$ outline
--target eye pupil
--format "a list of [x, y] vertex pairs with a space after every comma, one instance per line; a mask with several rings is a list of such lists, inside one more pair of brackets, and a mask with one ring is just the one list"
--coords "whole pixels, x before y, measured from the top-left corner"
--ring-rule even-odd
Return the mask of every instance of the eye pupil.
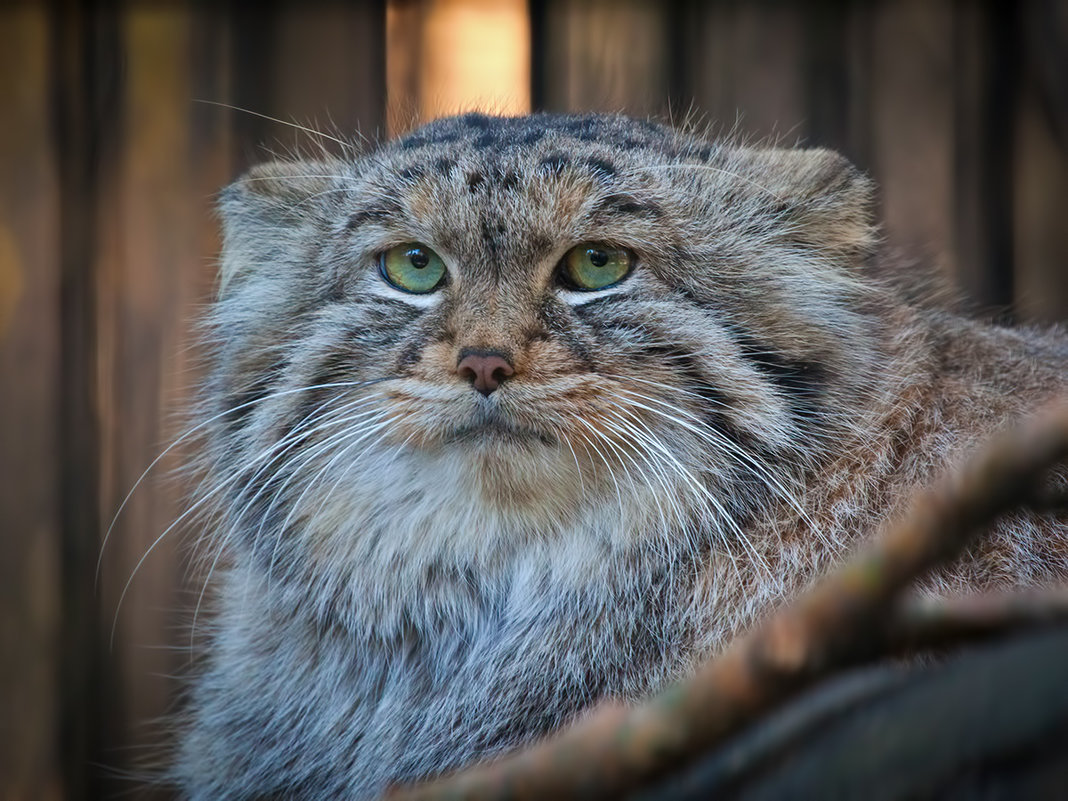
[[608, 254], [605, 251], [597, 249], [589, 249], [587, 252], [587, 256], [591, 264], [597, 267], [602, 267], [608, 262], [609, 258]]
[[413, 248], [407, 252], [407, 256], [412, 266], [417, 269], [423, 269], [427, 267], [430, 260], [428, 255], [424, 250], [417, 248]]

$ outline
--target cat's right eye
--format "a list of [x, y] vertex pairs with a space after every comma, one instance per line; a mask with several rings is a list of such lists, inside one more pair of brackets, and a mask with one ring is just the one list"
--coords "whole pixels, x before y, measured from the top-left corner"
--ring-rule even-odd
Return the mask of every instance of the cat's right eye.
[[634, 256], [629, 250], [600, 243], [584, 243], [573, 248], [564, 256], [559, 269], [560, 280], [568, 288], [581, 291], [595, 291], [608, 288], [622, 280], [629, 274], [633, 266]]
[[397, 289], [414, 294], [426, 294], [438, 289], [444, 282], [447, 270], [441, 257], [428, 247], [419, 243], [407, 243], [389, 249], [379, 255], [379, 265], [380, 273], [386, 281]]

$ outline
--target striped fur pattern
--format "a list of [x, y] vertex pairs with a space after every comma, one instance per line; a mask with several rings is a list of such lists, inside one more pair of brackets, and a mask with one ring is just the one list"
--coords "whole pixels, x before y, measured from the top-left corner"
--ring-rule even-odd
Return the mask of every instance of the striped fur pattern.
[[[769, 609], [793, 595], [896, 512], [905, 496], [994, 430], [1067, 390], [1068, 341], [1062, 333], [998, 329], [909, 304], [880, 275], [870, 181], [829, 151], [759, 149], [614, 115], [498, 117], [470, 114], [441, 120], [348, 160], [278, 162], [256, 168], [225, 191], [221, 205], [225, 234], [219, 297], [211, 313], [215, 363], [202, 408], [208, 431], [201, 502], [216, 514], [208, 541], [216, 606], [204, 668], [194, 682], [175, 774], [190, 798], [373, 798], [389, 784], [436, 775], [529, 741], [571, 720], [602, 698], [637, 699], [680, 677]], [[1054, 581], [1068, 575], [1066, 523], [1019, 518], [1007, 522], [984, 550], [941, 577], [937, 592]], [[636, 266], [626, 279], [602, 290], [578, 292], [559, 281], [562, 255], [584, 241], [631, 250]], [[409, 295], [382, 280], [377, 254], [410, 241], [440, 253], [449, 273], [441, 290]], [[502, 353], [515, 373], [488, 397], [474, 390], [456, 367], [470, 348]]]

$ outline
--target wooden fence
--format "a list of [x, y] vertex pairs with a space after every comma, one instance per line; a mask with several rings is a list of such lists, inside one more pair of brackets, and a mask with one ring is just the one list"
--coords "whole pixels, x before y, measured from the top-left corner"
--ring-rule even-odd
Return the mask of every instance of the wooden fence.
[[200, 586], [188, 586], [180, 537], [157, 539], [181, 513], [182, 484], [165, 476], [180, 460], [167, 457], [128, 501], [97, 563], [110, 520], [147, 465], [180, 430], [179, 415], [198, 376], [192, 323], [211, 294], [217, 241], [213, 194], [249, 164], [298, 141], [292, 130], [260, 115], [376, 137], [434, 109], [431, 83], [454, 54], [436, 22], [449, 6], [465, 9], [465, 55], [508, 41], [521, 66], [511, 101], [549, 110], [612, 109], [702, 119], [720, 129], [839, 148], [879, 180], [886, 235], [908, 252], [940, 268], [981, 307], [1035, 321], [1065, 319], [1068, 308], [1068, 4], [1049, 0], [1020, 3], [908, 0], [793, 2], [587, 0], [514, 3], [519, 22], [486, 24], [489, 0], [360, 3], [284, 2], [199, 4], [188, 0], [116, 3], [53, 0], [0, 6], [0, 678], [0, 799], [108, 797], [134, 788], [126, 778], [161, 735], [153, 720], [167, 711], [188, 658], [188, 617]]

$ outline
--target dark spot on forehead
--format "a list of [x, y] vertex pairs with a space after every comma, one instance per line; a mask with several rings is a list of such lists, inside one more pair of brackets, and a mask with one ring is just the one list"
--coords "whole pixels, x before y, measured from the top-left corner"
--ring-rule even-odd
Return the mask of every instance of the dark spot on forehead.
[[400, 171], [400, 175], [404, 180], [412, 182], [422, 179], [425, 175], [425, 169], [420, 166], [409, 166]]
[[477, 171], [468, 172], [466, 179], [466, 184], [471, 191], [477, 190], [483, 183], [485, 179], [482, 173]]
[[616, 168], [609, 162], [601, 158], [595, 157], [590, 157], [584, 160], [584, 164], [590, 168], [594, 173], [602, 177], [609, 178], [614, 177], [617, 173]]
[[483, 241], [489, 252], [492, 263], [497, 264], [504, 244], [503, 237], [505, 230], [503, 224], [499, 223], [495, 225], [485, 220], [481, 224]]
[[447, 158], [438, 158], [434, 163], [434, 170], [440, 175], [444, 175], [451, 171], [455, 164], [454, 160]]
[[539, 169], [544, 172], [559, 174], [572, 164], [571, 159], [563, 153], [554, 153], [543, 158], [539, 163]]
[[583, 118], [576, 118], [567, 121], [562, 127], [563, 130], [574, 135], [581, 135], [591, 133], [597, 128], [596, 124], [593, 119]]
[[550, 237], [544, 234], [531, 234], [529, 239], [531, 249], [535, 252], [544, 252], [550, 250], [554, 244], [554, 240]]
[[473, 149], [481, 150], [494, 148], [507, 149], [532, 145], [542, 140], [548, 134], [555, 134], [585, 142], [598, 141], [622, 150], [641, 148], [655, 149], [662, 152], [675, 147], [674, 133], [670, 129], [652, 121], [635, 119], [609, 114], [572, 115], [536, 114], [519, 118], [497, 117], [475, 112], [461, 116], [434, 121], [398, 141], [400, 149], [412, 149], [434, 144], [466, 140]]
[[519, 175], [513, 170], [502, 170], [499, 166], [492, 169], [490, 175], [490, 181], [504, 189], [508, 190], [515, 189], [519, 184]]
[[430, 139], [424, 136], [418, 135], [413, 135], [402, 139], [399, 144], [402, 149], [409, 150], [420, 148], [430, 143]]
[[492, 120], [486, 115], [475, 112], [470, 112], [460, 117], [460, 121], [465, 125], [472, 128], [481, 129], [486, 129], [491, 126]]
[[605, 213], [615, 213], [628, 214], [656, 218], [663, 216], [663, 209], [654, 201], [642, 201], [629, 194], [615, 193], [606, 196], [599, 200], [592, 210], [592, 214]]
[[476, 149], [485, 149], [493, 147], [497, 145], [499, 141], [497, 132], [491, 128], [487, 128], [474, 140], [473, 145]]
[[417, 132], [401, 139], [398, 145], [405, 150], [412, 150], [435, 144], [447, 144], [457, 141], [460, 137], [459, 131], [451, 130], [436, 130], [432, 128], [423, 128]]
[[374, 206], [359, 210], [351, 214], [348, 219], [346, 224], [347, 230], [352, 230], [357, 228], [367, 222], [377, 222], [384, 221], [400, 213], [400, 207], [396, 204], [386, 204], [384, 205]]
[[530, 130], [519, 139], [519, 142], [524, 145], [531, 145], [536, 143], [542, 139], [546, 135], [546, 130], [539, 127], [538, 129]]

